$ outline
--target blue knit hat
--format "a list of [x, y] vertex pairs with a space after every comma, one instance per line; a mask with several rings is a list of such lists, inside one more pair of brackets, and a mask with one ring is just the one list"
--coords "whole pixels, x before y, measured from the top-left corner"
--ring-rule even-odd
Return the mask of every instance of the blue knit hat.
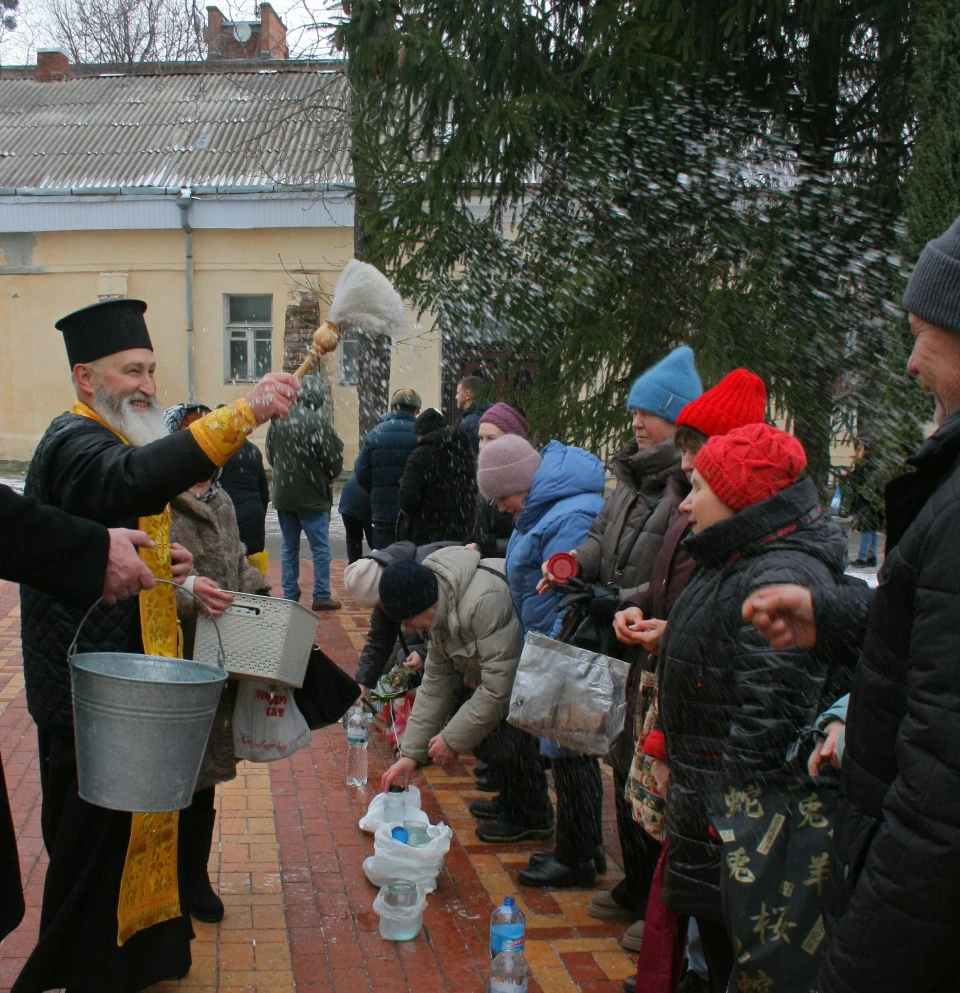
[[627, 402], [628, 410], [638, 409], [661, 417], [674, 423], [684, 406], [701, 395], [702, 385], [695, 368], [693, 352], [688, 346], [680, 346], [647, 370], [635, 381], [630, 391]]

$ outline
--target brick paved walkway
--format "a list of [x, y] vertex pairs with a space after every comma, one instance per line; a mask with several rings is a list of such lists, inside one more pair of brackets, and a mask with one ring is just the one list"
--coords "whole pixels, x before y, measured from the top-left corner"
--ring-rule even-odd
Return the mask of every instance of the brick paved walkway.
[[[615, 993], [636, 965], [617, 943], [623, 928], [594, 920], [585, 913], [590, 891], [520, 889], [515, 879], [537, 844], [491, 846], [478, 841], [467, 805], [478, 797], [468, 759], [449, 773], [430, 767], [417, 778], [430, 821], [449, 823], [455, 835], [437, 891], [429, 897], [422, 931], [412, 943], [391, 943], [379, 938], [377, 917], [370, 907], [377, 891], [363, 877], [362, 862], [373, 850], [372, 838], [356, 826], [392, 754], [382, 736], [373, 734], [370, 749], [370, 786], [351, 790], [345, 786], [346, 741], [339, 726], [314, 733], [311, 745], [285, 761], [265, 766], [243, 763], [236, 780], [221, 787], [217, 805], [220, 812], [210, 865], [211, 876], [227, 908], [220, 926], [194, 922], [193, 967], [184, 981], [163, 985], [202, 993], [480, 993], [485, 989], [489, 916], [505, 894], [512, 893], [527, 916], [527, 958], [532, 971], [531, 993]], [[16, 585], [0, 582], [0, 743], [17, 833], [27, 906], [25, 922], [0, 947], [0, 991], [8, 990], [35, 942], [46, 859], [40, 836], [40, 804], [35, 729], [25, 709], [19, 637], [19, 607]], [[367, 613], [345, 599], [345, 610], [321, 617], [317, 641], [350, 673], [367, 628]], [[620, 874], [608, 775], [605, 834], [611, 869], [602, 885], [614, 885]], [[334, 595], [343, 596], [342, 561], [333, 567]], [[309, 590], [310, 566], [304, 562], [301, 586]], [[271, 563], [271, 577], [279, 587], [277, 563]]]

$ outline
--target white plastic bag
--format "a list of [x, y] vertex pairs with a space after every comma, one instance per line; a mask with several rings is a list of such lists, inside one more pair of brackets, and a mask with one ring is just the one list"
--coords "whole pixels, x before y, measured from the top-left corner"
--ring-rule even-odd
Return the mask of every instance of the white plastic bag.
[[[385, 793], [379, 793], [372, 799], [364, 816], [359, 820], [359, 828], [366, 833], [374, 834], [382, 823], [384, 799]], [[404, 793], [405, 806], [406, 810], [404, 821], [412, 821], [426, 825], [430, 824], [428, 817], [421, 809], [421, 797], [419, 789], [412, 784]]]
[[383, 885], [373, 903], [372, 908], [380, 918], [380, 936], [392, 940], [412, 940], [422, 927], [423, 914], [427, 903], [426, 892], [423, 887], [417, 887], [417, 903], [411, 907], [397, 907], [387, 904], [388, 885]]
[[436, 879], [442, 869], [444, 856], [449, 850], [453, 834], [452, 829], [444, 824], [426, 827], [430, 841], [423, 846], [411, 847], [391, 837], [391, 826], [381, 824], [375, 834], [375, 854], [364, 861], [363, 868], [368, 880], [379, 888], [394, 880], [404, 880], [415, 884], [427, 893], [436, 890]]
[[236, 757], [256, 762], [270, 762], [288, 757], [301, 748], [309, 744], [311, 735], [308, 725], [295, 704], [292, 688], [244, 680], [239, 685], [233, 716], [234, 749]]

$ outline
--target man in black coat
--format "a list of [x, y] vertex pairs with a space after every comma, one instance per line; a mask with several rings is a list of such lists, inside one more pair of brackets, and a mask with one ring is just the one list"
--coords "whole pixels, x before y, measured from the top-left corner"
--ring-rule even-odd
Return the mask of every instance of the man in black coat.
[[944, 993], [960, 989], [960, 579], [960, 217], [944, 235], [926, 245], [902, 301], [916, 341], [907, 368], [935, 398], [938, 429], [909, 461], [914, 471], [893, 481], [886, 489], [887, 549], [875, 594], [854, 588], [846, 597], [788, 587], [766, 591], [746, 602], [743, 612], [774, 644], [846, 644], [863, 640], [848, 713], [830, 892], [827, 896], [827, 939], [819, 981], [819, 993]]
[[418, 546], [441, 541], [465, 541], [472, 527], [477, 497], [477, 464], [469, 439], [464, 433], [447, 427], [442, 412], [431, 407], [418, 416], [413, 429], [420, 443], [408, 458], [399, 484], [398, 499], [401, 514], [398, 529], [398, 540], [411, 541]]
[[420, 411], [421, 399], [418, 393], [411, 389], [399, 389], [392, 395], [390, 412], [381, 415], [379, 424], [368, 434], [355, 465], [354, 474], [361, 487], [370, 494], [373, 549], [384, 549], [395, 541], [399, 510], [398, 495], [399, 485], [407, 459], [418, 443], [414, 430], [414, 422]]
[[482, 415], [487, 410], [489, 405], [481, 403], [475, 398], [483, 386], [483, 380], [477, 376], [467, 376], [457, 384], [455, 399], [457, 407], [461, 414], [459, 429], [469, 438], [475, 457], [479, 452], [479, 426]]
[[[83, 309], [61, 320], [77, 400], [72, 409], [53, 420], [36, 449], [27, 478], [26, 494], [40, 502], [109, 527], [152, 527], [158, 538], [147, 562], [155, 576], [176, 577], [185, 560], [170, 541], [168, 501], [222, 466], [257, 424], [288, 413], [300, 384], [291, 375], [267, 375], [246, 398], [206, 415], [187, 430], [168, 435], [156, 397], [155, 364], [142, 301], [114, 300]], [[66, 652], [84, 614], [71, 603], [27, 584], [21, 587], [21, 625], [28, 710], [38, 726], [42, 798], [41, 827], [50, 859], [46, 875], [38, 944], [12, 988], [18, 993], [35, 993], [56, 988], [132, 993], [165, 979], [180, 978], [189, 970], [191, 927], [176, 893], [157, 916], [132, 919], [121, 939], [120, 903], [133, 815], [94, 806], [79, 797], [73, 735], [72, 693]], [[142, 652], [146, 641], [173, 640], [162, 600], [170, 588], [157, 586], [142, 611], [142, 599], [94, 607], [78, 642], [79, 652]], [[151, 849], [165, 868], [157, 882], [167, 890], [177, 864], [167, 865], [168, 852]], [[151, 836], [141, 834], [140, 843], [152, 847]], [[170, 819], [173, 840], [177, 820]]]
[[[112, 602], [154, 585], [153, 575], [137, 554], [137, 546], [148, 544], [147, 536], [141, 532], [122, 529], [108, 529], [96, 523], [71, 516], [55, 508], [42, 506], [35, 500], [21, 496], [7, 486], [0, 486], [0, 530], [4, 536], [0, 548], [0, 579], [29, 584], [85, 609], [102, 596]], [[0, 941], [20, 924], [24, 911], [16, 839], [2, 765], [0, 760], [0, 895]]]

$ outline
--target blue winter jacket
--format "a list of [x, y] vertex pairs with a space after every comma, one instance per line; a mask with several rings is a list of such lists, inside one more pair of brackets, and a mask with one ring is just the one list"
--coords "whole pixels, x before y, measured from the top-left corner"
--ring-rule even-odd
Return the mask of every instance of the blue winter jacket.
[[381, 415], [381, 422], [368, 435], [355, 465], [355, 475], [361, 487], [370, 494], [372, 523], [390, 526], [395, 525], [399, 514], [398, 494], [400, 481], [409, 455], [419, 445], [414, 430], [415, 417], [410, 411], [396, 410]]
[[595, 456], [582, 449], [552, 441], [541, 451], [542, 463], [535, 475], [523, 509], [515, 524], [506, 554], [506, 573], [515, 609], [524, 632], [536, 631], [555, 638], [562, 625], [562, 615], [554, 611], [560, 595], [556, 590], [541, 596], [535, 590], [542, 576], [542, 564], [555, 552], [568, 552], [585, 540], [591, 523], [602, 507], [605, 478], [603, 466]]

